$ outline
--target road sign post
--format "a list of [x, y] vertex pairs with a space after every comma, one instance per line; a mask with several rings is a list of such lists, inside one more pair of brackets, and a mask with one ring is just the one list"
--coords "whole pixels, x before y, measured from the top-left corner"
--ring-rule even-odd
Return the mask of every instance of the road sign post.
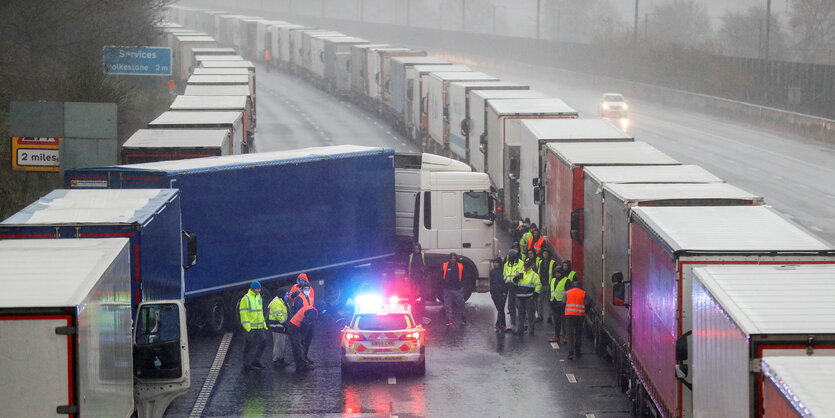
[[106, 74], [123, 75], [136, 75], [169, 76], [172, 74], [172, 55], [171, 48], [159, 47], [136, 48], [132, 47], [108, 46], [103, 47], [103, 55], [104, 71]]
[[59, 150], [61, 138], [51, 137], [12, 137], [12, 170], [29, 171], [54, 172], [60, 171], [60, 152]]

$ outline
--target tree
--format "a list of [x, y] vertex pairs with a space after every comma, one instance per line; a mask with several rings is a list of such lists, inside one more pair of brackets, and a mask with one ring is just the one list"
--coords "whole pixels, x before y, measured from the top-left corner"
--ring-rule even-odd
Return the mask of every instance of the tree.
[[792, 0], [789, 21], [795, 43], [794, 48], [796, 53], [803, 62], [809, 62], [831, 64], [835, 64], [835, 0]]
[[[746, 12], [726, 12], [721, 19], [721, 26], [717, 34], [720, 45], [720, 52], [725, 55], [752, 58], [762, 58], [764, 53], [765, 31], [765, 19], [766, 11], [763, 6], [750, 7]], [[775, 14], [770, 17], [769, 56], [776, 59], [787, 59], [787, 36]]]
[[671, 0], [671, 1], [654, 5], [648, 25], [649, 36], [658, 40], [675, 44], [690, 46], [702, 45], [709, 41], [713, 34], [710, 19], [704, 6], [696, 0]]

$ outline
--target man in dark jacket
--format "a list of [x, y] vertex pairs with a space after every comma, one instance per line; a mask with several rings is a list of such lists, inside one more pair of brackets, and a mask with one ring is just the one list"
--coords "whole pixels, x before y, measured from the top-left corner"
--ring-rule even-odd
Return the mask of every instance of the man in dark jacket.
[[466, 316], [464, 310], [463, 287], [464, 287], [463, 276], [463, 264], [458, 261], [457, 253], [451, 253], [449, 261], [443, 264], [442, 269], [441, 281], [443, 292], [444, 304], [447, 320], [447, 326], [453, 325], [454, 317], [456, 311], [460, 312], [463, 324], [467, 322]]
[[310, 285], [305, 285], [301, 287], [301, 292], [294, 302], [294, 313], [287, 325], [287, 331], [290, 339], [297, 373], [312, 370], [311, 366], [312, 362], [307, 356], [313, 332], [313, 328], [318, 312], [309, 299]]
[[507, 285], [503, 273], [502, 262], [502, 258], [496, 258], [491, 261], [490, 280], [490, 293], [496, 309], [497, 311], [497, 318], [495, 324], [495, 328], [497, 332], [504, 332], [506, 328], [505, 305], [507, 298]]

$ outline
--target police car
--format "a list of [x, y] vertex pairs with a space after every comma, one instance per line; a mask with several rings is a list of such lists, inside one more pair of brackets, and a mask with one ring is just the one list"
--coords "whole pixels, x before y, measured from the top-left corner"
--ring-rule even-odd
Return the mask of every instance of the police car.
[[421, 376], [425, 374], [425, 330], [422, 325], [417, 323], [413, 317], [410, 305], [402, 303], [395, 295], [385, 302], [380, 296], [362, 296], [356, 297], [354, 313], [350, 321], [341, 332], [341, 363], [343, 376], [349, 375], [362, 366], [377, 366], [383, 364], [395, 364], [407, 367], [416, 374]]

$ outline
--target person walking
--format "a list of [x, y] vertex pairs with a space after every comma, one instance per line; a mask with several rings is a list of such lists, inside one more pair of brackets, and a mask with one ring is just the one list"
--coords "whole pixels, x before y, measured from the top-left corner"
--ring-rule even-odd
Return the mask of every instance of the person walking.
[[495, 328], [497, 332], [505, 332], [506, 327], [505, 306], [507, 298], [507, 288], [502, 266], [502, 259], [497, 257], [491, 261], [491, 269], [489, 275], [490, 293], [497, 312], [497, 318], [495, 324]]
[[[548, 289], [553, 270], [558, 266], [557, 261], [552, 258], [551, 251], [547, 248], [543, 248], [537, 261], [536, 270], [540, 278], [542, 289]], [[543, 291], [535, 301], [536, 318], [536, 322], [539, 323], [543, 322], [548, 308], [548, 303], [549, 295]], [[549, 317], [549, 324], [553, 319]]]
[[468, 322], [464, 311], [463, 290], [463, 264], [458, 261], [457, 253], [451, 253], [448, 262], [443, 263], [442, 268], [442, 281], [444, 304], [447, 320], [447, 326], [452, 326], [454, 323], [454, 315], [456, 311], [460, 312], [463, 324]]
[[271, 59], [271, 54], [269, 49], [265, 49], [264, 52], [264, 58], [265, 62], [266, 72], [270, 72], [270, 68], [272, 64]]
[[518, 315], [519, 314], [517, 335], [523, 335], [526, 330], [529, 330], [530, 335], [534, 336], [534, 312], [533, 301], [541, 290], [540, 278], [533, 268], [535, 260], [526, 260], [524, 266], [524, 272], [518, 274], [514, 277], [513, 282], [516, 286], [516, 292]]
[[265, 367], [259, 362], [265, 347], [267, 326], [264, 318], [263, 303], [260, 295], [261, 291], [261, 284], [257, 281], [253, 281], [248, 291], [241, 299], [239, 305], [239, 309], [241, 324], [245, 332], [245, 338], [243, 355], [244, 367], [247, 370], [261, 370]]
[[304, 372], [314, 370], [310, 362], [307, 358], [306, 351], [310, 347], [305, 345], [305, 338], [308, 328], [312, 327], [318, 313], [315, 308], [310, 302], [309, 298], [302, 293], [295, 299], [294, 306], [295, 313], [289, 321], [287, 327], [287, 331], [290, 341], [296, 372]]
[[524, 269], [523, 261], [520, 259], [518, 251], [514, 249], [508, 250], [503, 268], [503, 274], [507, 289], [507, 308], [511, 323], [511, 327], [507, 328], [505, 332], [512, 333], [517, 325], [516, 286], [513, 281], [517, 274], [522, 273]]
[[421, 244], [416, 242], [413, 246], [412, 251], [409, 256], [407, 268], [407, 277], [409, 281], [410, 292], [416, 296], [420, 296], [424, 304], [432, 290], [428, 280], [426, 280], [427, 267], [425, 254], [422, 250]]
[[269, 315], [267, 321], [268, 327], [271, 332], [273, 340], [273, 348], [272, 363], [274, 368], [279, 368], [288, 366], [289, 364], [285, 359], [287, 344], [286, 322], [288, 318], [288, 308], [286, 303], [290, 296], [286, 291], [283, 295], [274, 297], [268, 306]]
[[561, 267], [555, 267], [551, 278], [549, 281], [550, 296], [549, 303], [551, 310], [551, 317], [553, 318], [554, 332], [554, 336], [550, 338], [550, 342], [561, 342], [561, 338], [565, 335], [563, 330], [563, 326], [565, 310], [565, 301], [567, 289], [572, 281], [563, 275], [563, 271]]
[[567, 339], [567, 343], [569, 350], [568, 359], [580, 358], [582, 357], [581, 346], [583, 330], [585, 319], [586, 293], [582, 288], [582, 283], [578, 281], [571, 281], [571, 289], [566, 292], [566, 303], [565, 312]]

